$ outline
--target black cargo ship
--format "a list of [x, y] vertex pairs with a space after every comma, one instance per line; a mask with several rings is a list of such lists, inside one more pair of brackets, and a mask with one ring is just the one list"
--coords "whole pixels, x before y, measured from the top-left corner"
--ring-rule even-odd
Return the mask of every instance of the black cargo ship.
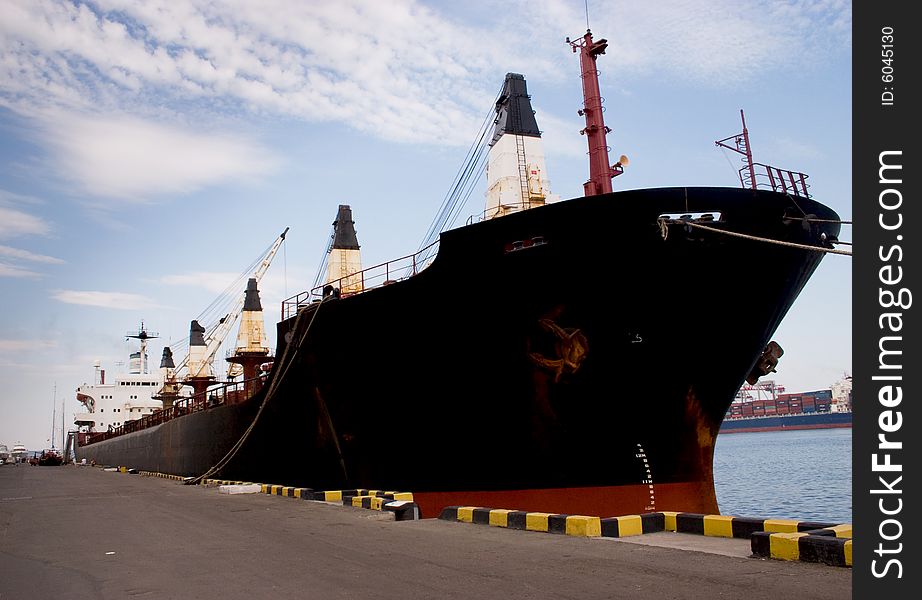
[[[152, 471], [328, 489], [393, 489], [412, 492], [425, 517], [436, 516], [443, 505], [467, 505], [606, 516], [665, 510], [717, 513], [711, 461], [721, 421], [742, 382], [769, 372], [779, 355], [770, 338], [839, 232], [839, 217], [829, 208], [792, 190], [761, 190], [749, 189], [684, 187], [608, 192], [619, 165], [607, 167], [602, 174], [592, 169], [586, 197], [531, 208], [441, 233], [436, 259], [421, 271], [415, 255], [400, 263], [414, 266], [412, 274], [350, 295], [331, 285], [321, 294], [304, 293], [285, 302], [278, 330], [277, 358], [264, 386], [246, 401], [196, 411], [115, 436], [88, 439], [77, 450], [78, 458]], [[587, 35], [574, 45], [593, 70], [600, 44]], [[760, 294], [740, 304], [738, 286], [756, 277], [763, 282]]]

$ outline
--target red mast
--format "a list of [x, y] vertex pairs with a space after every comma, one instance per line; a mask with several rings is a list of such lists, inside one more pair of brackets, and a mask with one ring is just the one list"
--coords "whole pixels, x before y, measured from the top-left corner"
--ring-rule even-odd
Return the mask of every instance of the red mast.
[[[746, 165], [739, 172], [741, 184], [745, 187], [749, 187], [754, 190], [757, 188], [753, 158], [750, 144], [748, 131], [745, 121], [744, 110], [740, 110], [742, 125], [742, 133], [715, 142], [715, 145], [731, 150], [745, 156]], [[734, 146], [728, 144], [732, 139]]]
[[597, 56], [605, 52], [608, 42], [604, 38], [594, 43], [591, 32], [588, 28], [586, 33], [580, 41], [565, 40], [571, 45], [574, 53], [579, 51], [583, 85], [584, 107], [577, 113], [586, 118], [586, 127], [580, 132], [588, 137], [590, 165], [590, 178], [584, 185], [584, 195], [589, 196], [612, 192], [611, 179], [623, 172], [623, 167], [627, 162], [626, 156], [614, 165], [610, 165], [606, 135], [611, 131], [604, 123], [600, 90], [596, 60]]

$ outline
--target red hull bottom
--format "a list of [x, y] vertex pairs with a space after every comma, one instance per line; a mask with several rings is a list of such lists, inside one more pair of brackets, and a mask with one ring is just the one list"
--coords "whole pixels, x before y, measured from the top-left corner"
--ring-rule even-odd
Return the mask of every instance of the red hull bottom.
[[413, 493], [415, 502], [419, 505], [422, 518], [436, 518], [445, 506], [472, 506], [496, 509], [508, 509], [535, 512], [606, 517], [639, 514], [664, 510], [710, 514], [719, 514], [712, 483], [694, 482], [693, 483], [657, 484], [653, 486], [643, 485], [488, 491], [429, 492]]

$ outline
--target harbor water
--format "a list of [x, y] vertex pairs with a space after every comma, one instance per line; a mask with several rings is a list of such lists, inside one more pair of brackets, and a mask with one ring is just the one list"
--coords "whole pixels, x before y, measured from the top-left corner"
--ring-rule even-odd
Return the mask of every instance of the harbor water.
[[716, 494], [721, 514], [736, 516], [784, 518], [852, 523], [851, 471], [852, 467], [852, 428], [740, 433], [718, 436], [714, 460], [714, 471]]

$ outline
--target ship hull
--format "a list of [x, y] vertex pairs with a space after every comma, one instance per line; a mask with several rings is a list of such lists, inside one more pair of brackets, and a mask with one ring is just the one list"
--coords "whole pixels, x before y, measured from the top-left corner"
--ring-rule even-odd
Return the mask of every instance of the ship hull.
[[735, 433], [792, 430], [826, 429], [831, 428], [852, 428], [852, 412], [831, 412], [829, 413], [815, 413], [746, 418], [725, 419], [720, 430], [721, 434]]
[[[813, 245], [838, 233], [835, 223], [811, 224], [785, 216], [810, 214], [835, 222], [836, 214], [816, 202], [769, 192], [713, 188], [673, 188], [616, 193], [554, 204], [443, 233], [437, 258], [425, 271], [406, 280], [359, 294], [309, 305], [277, 325], [279, 347], [271, 381], [245, 404], [202, 411], [146, 430], [83, 447], [79, 452], [107, 457], [101, 462], [196, 476], [212, 466], [260, 416], [220, 471], [223, 478], [329, 489], [371, 488], [413, 492], [426, 518], [453, 504], [606, 516], [664, 510], [718, 513], [712, 474], [713, 445], [729, 403], [821, 258], [820, 253], [673, 225], [661, 230], [659, 215], [708, 212], [722, 217], [710, 226], [764, 238]], [[756, 277], [763, 282], [759, 295], [741, 302], [738, 289]], [[138, 464], [117, 460], [130, 450]], [[219, 417], [228, 408], [238, 416]]]

